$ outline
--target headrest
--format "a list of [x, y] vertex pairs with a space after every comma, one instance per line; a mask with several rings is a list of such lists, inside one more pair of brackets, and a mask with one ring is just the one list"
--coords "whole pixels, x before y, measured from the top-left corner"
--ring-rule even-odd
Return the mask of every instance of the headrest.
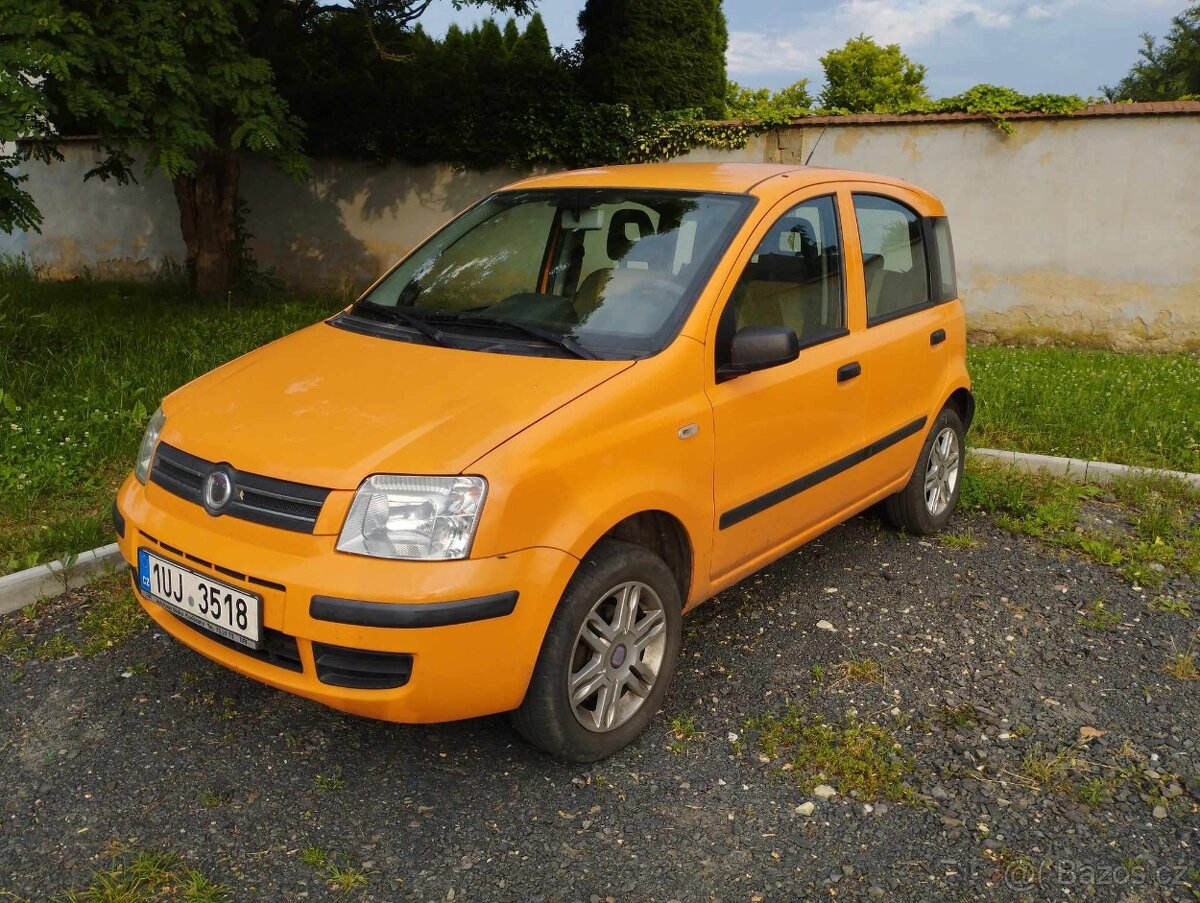
[[864, 252], [863, 257], [864, 269], [870, 272], [876, 270], [883, 270], [885, 258], [882, 254]]
[[676, 244], [676, 235], [672, 233], [652, 234], [645, 235], [630, 248], [624, 258], [627, 266], [656, 270], [668, 270], [672, 268]]
[[807, 220], [800, 220], [789, 229], [790, 235], [786, 241], [788, 249], [796, 253], [809, 253], [817, 251], [817, 246], [814, 227]]
[[[612, 261], [621, 261], [634, 243], [654, 233], [653, 223], [645, 211], [634, 209], [621, 209], [612, 214], [607, 237], [607, 254]], [[631, 224], [637, 225], [638, 238], [629, 238], [627, 227]]]
[[762, 244], [766, 249], [765, 253], [774, 254], [803, 254], [817, 251], [815, 232], [811, 223], [805, 219], [789, 219], [780, 220], [764, 238]]

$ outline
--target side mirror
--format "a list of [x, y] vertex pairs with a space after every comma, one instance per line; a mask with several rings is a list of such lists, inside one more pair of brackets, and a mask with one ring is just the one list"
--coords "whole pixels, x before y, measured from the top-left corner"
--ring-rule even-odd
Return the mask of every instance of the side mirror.
[[718, 369], [718, 380], [728, 380], [744, 374], [789, 363], [797, 359], [800, 353], [799, 340], [794, 330], [786, 327], [771, 326], [767, 327], [745, 327], [733, 335], [729, 362]]

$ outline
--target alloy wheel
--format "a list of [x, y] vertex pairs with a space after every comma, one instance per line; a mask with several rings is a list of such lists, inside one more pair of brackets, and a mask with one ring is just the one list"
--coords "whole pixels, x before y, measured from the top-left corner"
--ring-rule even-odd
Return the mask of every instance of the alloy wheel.
[[929, 514], [936, 517], [945, 512], [951, 502], [960, 477], [961, 456], [958, 436], [954, 429], [945, 426], [939, 433], [931, 446], [928, 459], [924, 485], [925, 501]]
[[599, 599], [584, 620], [576, 638], [567, 679], [567, 689], [572, 710], [580, 725], [593, 732], [608, 732], [623, 724], [639, 710], [652, 690], [662, 667], [666, 641], [666, 617], [661, 599], [649, 585], [635, 580], [616, 586]]

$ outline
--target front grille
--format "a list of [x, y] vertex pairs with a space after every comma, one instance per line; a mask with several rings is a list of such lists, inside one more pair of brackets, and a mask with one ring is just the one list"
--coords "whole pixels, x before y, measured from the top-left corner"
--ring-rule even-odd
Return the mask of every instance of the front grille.
[[[239, 471], [225, 465], [218, 465], [187, 453], [164, 442], [159, 442], [149, 478], [152, 482], [176, 496], [206, 508], [211, 515], [225, 515], [274, 527], [311, 534], [330, 490]], [[231, 476], [234, 491], [227, 504], [216, 512], [204, 506], [203, 492], [205, 479], [218, 468]]]
[[220, 574], [239, 580], [285, 593], [287, 588], [281, 584], [231, 569], [183, 551], [160, 540], [144, 531], [139, 531], [140, 535], [147, 541], [178, 557], [211, 569]]
[[387, 653], [334, 646], [313, 642], [312, 647], [318, 678], [323, 683], [336, 686], [361, 689], [388, 689], [404, 686], [410, 680], [413, 664], [413, 655], [404, 653]]

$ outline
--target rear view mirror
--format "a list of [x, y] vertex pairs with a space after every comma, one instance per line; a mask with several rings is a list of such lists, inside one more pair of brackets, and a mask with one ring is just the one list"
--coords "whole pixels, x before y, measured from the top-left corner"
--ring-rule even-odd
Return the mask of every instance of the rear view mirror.
[[564, 230], [596, 231], [604, 228], [604, 210], [598, 207], [593, 208], [571, 209], [563, 209], [561, 225]]
[[785, 364], [797, 359], [800, 351], [798, 338], [794, 330], [786, 327], [771, 326], [767, 327], [745, 327], [733, 335], [729, 362], [718, 370], [719, 379], [731, 379], [744, 374]]

